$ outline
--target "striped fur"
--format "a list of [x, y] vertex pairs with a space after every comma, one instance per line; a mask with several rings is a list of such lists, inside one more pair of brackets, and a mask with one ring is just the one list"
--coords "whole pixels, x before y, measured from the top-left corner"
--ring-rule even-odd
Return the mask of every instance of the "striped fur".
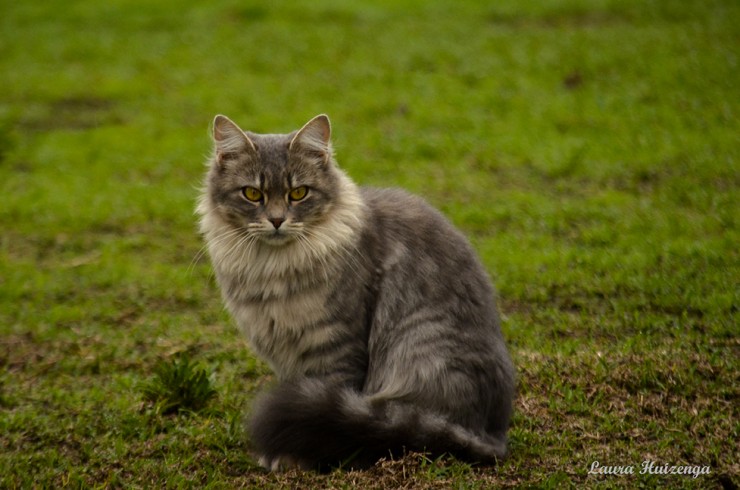
[[[399, 190], [359, 189], [337, 166], [332, 154], [329, 120], [322, 114], [298, 131], [281, 136], [244, 132], [222, 115], [214, 121], [215, 150], [199, 205], [200, 224], [225, 302], [256, 353], [267, 361], [280, 379], [277, 387], [258, 400], [249, 422], [252, 442], [266, 468], [293, 466], [320, 468], [338, 464], [353, 456], [353, 465], [362, 466], [401, 448], [452, 453], [474, 461], [491, 462], [504, 456], [514, 388], [514, 371], [501, 333], [492, 285], [466, 239], [439, 213], [420, 199]], [[261, 202], [249, 202], [241, 192], [245, 186], [257, 187], [263, 194]], [[302, 186], [309, 188], [305, 198], [291, 202], [290, 190]]]

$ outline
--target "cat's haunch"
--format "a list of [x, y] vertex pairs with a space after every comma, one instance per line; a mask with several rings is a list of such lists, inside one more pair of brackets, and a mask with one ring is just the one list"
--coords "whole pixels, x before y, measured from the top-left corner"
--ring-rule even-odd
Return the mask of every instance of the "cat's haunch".
[[514, 393], [514, 370], [502, 335], [492, 284], [468, 241], [441, 214], [419, 198], [398, 189], [359, 188], [336, 164], [331, 145], [331, 128], [328, 116], [320, 115], [290, 134], [258, 134], [242, 130], [225, 116], [216, 116], [213, 129], [215, 148], [198, 208], [200, 225], [226, 305], [256, 353], [269, 363], [279, 379], [278, 385], [258, 399], [250, 416], [250, 437], [263, 465], [272, 469], [290, 466], [319, 469], [335, 466], [364, 467], [382, 457], [408, 450], [450, 453], [465, 460], [490, 463], [504, 456]]

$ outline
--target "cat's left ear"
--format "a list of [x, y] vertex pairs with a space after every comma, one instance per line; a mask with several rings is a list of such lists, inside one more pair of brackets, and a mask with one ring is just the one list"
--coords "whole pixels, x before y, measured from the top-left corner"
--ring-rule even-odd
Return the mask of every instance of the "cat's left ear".
[[316, 163], [325, 164], [329, 161], [332, 152], [330, 139], [331, 135], [331, 127], [329, 119], [325, 114], [320, 114], [312, 119], [299, 130], [292, 139], [289, 147], [290, 151], [301, 153], [305, 157], [316, 159]]

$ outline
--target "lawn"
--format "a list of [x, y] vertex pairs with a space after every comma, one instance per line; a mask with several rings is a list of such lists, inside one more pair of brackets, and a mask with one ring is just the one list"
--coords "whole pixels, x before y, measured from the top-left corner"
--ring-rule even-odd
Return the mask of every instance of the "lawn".
[[[503, 0], [499, 2], [412, 0], [277, 2], [222, 0], [207, 2], [119, 0], [53, 2], [3, 2], [0, 13], [0, 488], [100, 487], [147, 488], [371, 488], [606, 487], [736, 488], [740, 483], [740, 201], [740, 3], [733, 0]], [[413, 453], [363, 472], [269, 474], [260, 470], [251, 456], [241, 420], [255, 393], [270, 383], [270, 370], [254, 357], [223, 308], [193, 213], [210, 147], [209, 123], [218, 112], [256, 132], [288, 132], [322, 111], [331, 116], [338, 162], [361, 185], [401, 186], [431, 201], [470, 237], [498, 288], [503, 327], [519, 376], [508, 460], [488, 469]], [[664, 467], [705, 469], [699, 476], [658, 474]], [[614, 466], [633, 467], [634, 474], [597, 474]], [[193, 405], [176, 387], [192, 388]], [[643, 462], [654, 463], [653, 471], [641, 474]]]

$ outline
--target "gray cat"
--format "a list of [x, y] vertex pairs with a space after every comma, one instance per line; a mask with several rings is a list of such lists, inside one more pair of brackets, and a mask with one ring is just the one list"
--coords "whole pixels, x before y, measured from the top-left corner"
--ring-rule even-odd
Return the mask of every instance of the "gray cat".
[[255, 403], [249, 423], [250, 438], [264, 466], [274, 470], [291, 466], [319, 469], [340, 465], [363, 468], [384, 456], [410, 450], [449, 453], [466, 460], [489, 463], [504, 457], [514, 389], [514, 370], [502, 336], [491, 283], [467, 240], [442, 215], [420, 199], [396, 189], [358, 188], [335, 163], [330, 141], [330, 122], [321, 114], [291, 134], [263, 135], [245, 132], [223, 115], [214, 120], [215, 151], [198, 208], [201, 229], [227, 306], [257, 354], [267, 361], [279, 378], [279, 384]]

